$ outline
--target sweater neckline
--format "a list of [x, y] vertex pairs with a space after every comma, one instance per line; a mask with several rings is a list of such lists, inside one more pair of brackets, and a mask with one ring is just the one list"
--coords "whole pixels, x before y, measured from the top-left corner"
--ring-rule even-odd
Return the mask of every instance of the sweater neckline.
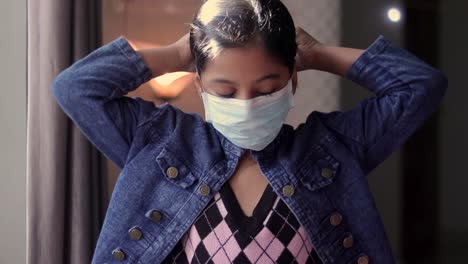
[[263, 223], [275, 202], [276, 194], [272, 189], [271, 185], [267, 184], [263, 192], [252, 213], [252, 216], [245, 215], [241, 207], [229, 182], [226, 182], [220, 190], [221, 198], [228, 212], [227, 223], [235, 230], [237, 229], [243, 236], [247, 237], [254, 236], [261, 231], [263, 227]]

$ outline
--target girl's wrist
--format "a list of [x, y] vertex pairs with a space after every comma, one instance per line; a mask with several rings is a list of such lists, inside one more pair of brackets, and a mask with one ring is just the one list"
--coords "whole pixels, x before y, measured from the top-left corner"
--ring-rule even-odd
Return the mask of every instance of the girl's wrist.
[[322, 62], [320, 57], [322, 52], [323, 54], [323, 50], [325, 45], [323, 44], [316, 44], [307, 51], [304, 55], [302, 59], [303, 59], [303, 64], [305, 69], [308, 70], [322, 70], [323, 68]]
[[143, 59], [145, 63], [150, 69], [152, 73], [152, 78], [154, 78], [170, 72], [179, 71], [180, 68], [179, 57], [177, 49], [171, 45], [166, 46], [147, 49], [138, 50], [137, 52]]

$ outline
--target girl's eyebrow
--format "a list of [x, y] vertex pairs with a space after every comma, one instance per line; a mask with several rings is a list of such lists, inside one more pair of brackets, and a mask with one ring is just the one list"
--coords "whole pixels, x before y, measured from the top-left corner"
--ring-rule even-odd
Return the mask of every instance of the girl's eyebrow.
[[[274, 79], [278, 79], [280, 78], [280, 74], [274, 73], [270, 73], [256, 80], [255, 79], [255, 83], [258, 83], [265, 80]], [[222, 83], [229, 84], [238, 85], [238, 83], [234, 81], [229, 80], [220, 78], [218, 78], [210, 80], [210, 82], [217, 83]]]

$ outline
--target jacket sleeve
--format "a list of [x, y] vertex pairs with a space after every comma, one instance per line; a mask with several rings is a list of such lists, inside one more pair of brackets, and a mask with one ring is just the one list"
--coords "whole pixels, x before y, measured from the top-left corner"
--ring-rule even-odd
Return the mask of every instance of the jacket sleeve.
[[59, 73], [53, 81], [51, 87], [52, 93], [59, 105], [80, 129], [83, 133], [104, 155], [115, 163], [119, 168], [123, 168], [136, 128], [152, 113], [161, 110], [151, 102], [137, 97], [132, 98], [124, 95], [150, 80], [152, 75], [151, 71], [144, 62], [141, 56], [132, 48], [124, 37], [120, 37], [100, 47]]
[[447, 89], [448, 81], [442, 72], [432, 67], [408, 51], [387, 40], [384, 36], [380, 35], [350, 67], [346, 74], [346, 78], [373, 92], [376, 95], [365, 99], [348, 111], [333, 111], [329, 113], [318, 113], [323, 124], [334, 132], [356, 157], [363, 171], [366, 175], [382, 162], [408, 138], [437, 109]]

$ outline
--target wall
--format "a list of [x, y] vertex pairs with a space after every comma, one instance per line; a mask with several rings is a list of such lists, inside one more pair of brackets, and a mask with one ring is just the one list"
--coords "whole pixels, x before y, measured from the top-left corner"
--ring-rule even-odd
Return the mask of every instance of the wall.
[[26, 263], [26, 257], [26, 150], [26, 47], [26, 11], [26, 0], [20, 1], [0, 1], [0, 77], [2, 81], [0, 101], [0, 122], [1, 126], [0, 133], [0, 169], [1, 173], [0, 196], [0, 263]]
[[[304, 122], [307, 116], [314, 110], [325, 112], [335, 110], [340, 108], [340, 77], [326, 72], [310, 70], [298, 73], [298, 87], [294, 98], [295, 102], [295, 106], [290, 112], [287, 118], [286, 122], [296, 127], [300, 123]], [[339, 45], [341, 36], [341, 25], [340, 21], [341, 7], [341, 1], [337, 0], [317, 0], [313, 1], [307, 0], [283, 0], [283, 2], [288, 8], [293, 18], [296, 25], [301, 27], [318, 40], [323, 43], [331, 45]]]
[[465, 79], [468, 59], [468, 34], [465, 26], [468, 22], [467, 12], [468, 8], [468, 1], [441, 1], [440, 42], [440, 55], [439, 59], [442, 71], [448, 76], [449, 86], [441, 108], [439, 132], [440, 138], [440, 157], [441, 161], [439, 174], [440, 178], [440, 206], [441, 244], [446, 263], [460, 263], [465, 262], [468, 255], [467, 249], [468, 245], [468, 212], [466, 203], [468, 199], [467, 189], [468, 185], [468, 175], [464, 167], [468, 162], [468, 156], [467, 152], [468, 146], [468, 105], [465, 101], [468, 97], [468, 92]]

